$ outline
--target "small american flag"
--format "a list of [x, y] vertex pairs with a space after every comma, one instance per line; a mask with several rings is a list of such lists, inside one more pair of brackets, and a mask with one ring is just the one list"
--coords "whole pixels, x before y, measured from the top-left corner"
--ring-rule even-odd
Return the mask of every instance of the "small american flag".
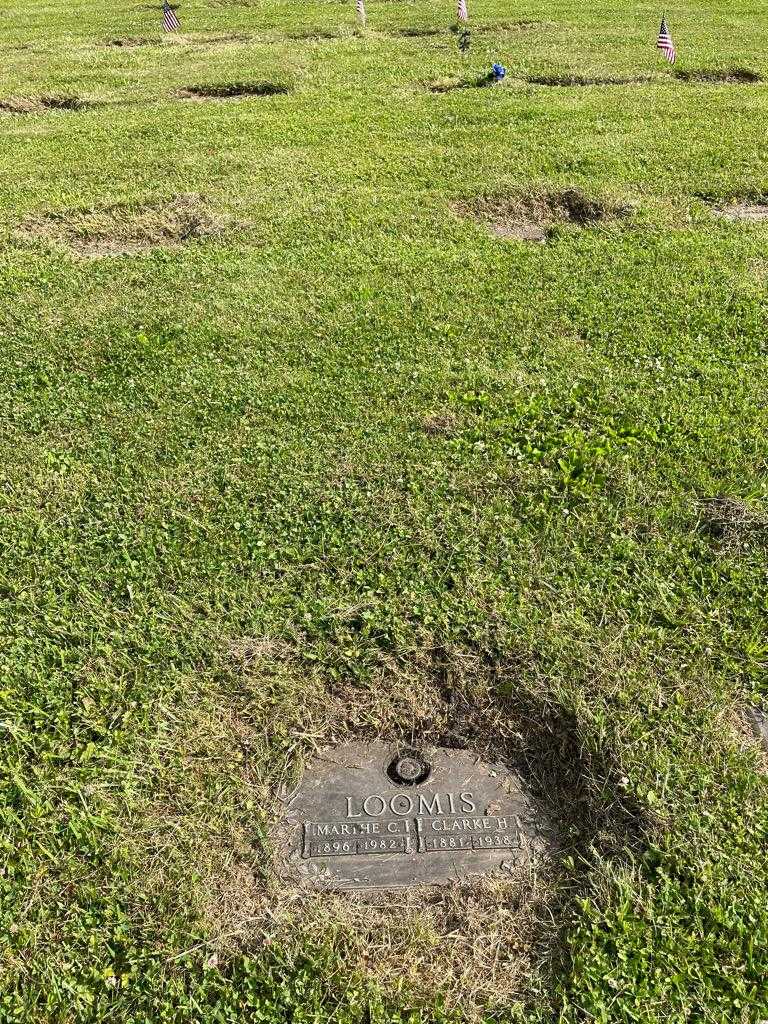
[[364, 0], [356, 0], [356, 10], [358, 18], [361, 24], [365, 26], [366, 20], [366, 15], [364, 3]]
[[169, 0], [163, 0], [163, 25], [164, 31], [169, 32], [179, 31], [181, 27], [180, 22], [174, 10], [170, 5]]
[[665, 58], [670, 64], [674, 64], [677, 56], [675, 47], [664, 16], [663, 16], [657, 41], [657, 48], [663, 52]]
[[458, 0], [457, 9], [457, 18], [458, 22], [464, 23], [468, 22], [468, 14], [467, 9], [466, 0]]

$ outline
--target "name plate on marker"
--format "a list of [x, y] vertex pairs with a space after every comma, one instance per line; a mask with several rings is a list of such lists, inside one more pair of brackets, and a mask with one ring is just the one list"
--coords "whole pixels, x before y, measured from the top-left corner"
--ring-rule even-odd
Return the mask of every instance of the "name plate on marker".
[[420, 852], [434, 852], [458, 850], [518, 850], [522, 848], [522, 827], [518, 819], [494, 816], [485, 816], [478, 818], [466, 818], [462, 817], [446, 818], [416, 819], [418, 835], [418, 848]]
[[297, 790], [286, 799], [283, 859], [289, 871], [316, 888], [333, 890], [379, 888], [440, 884], [497, 871], [508, 871], [530, 859], [540, 845], [536, 812], [518, 777], [503, 767], [487, 765], [471, 752], [440, 749], [404, 751], [383, 743], [345, 745], [326, 752], [309, 767]]
[[338, 856], [352, 854], [406, 852], [410, 851], [409, 838], [411, 823], [405, 819], [395, 819], [387, 821], [342, 822], [306, 822], [304, 826], [302, 857]]

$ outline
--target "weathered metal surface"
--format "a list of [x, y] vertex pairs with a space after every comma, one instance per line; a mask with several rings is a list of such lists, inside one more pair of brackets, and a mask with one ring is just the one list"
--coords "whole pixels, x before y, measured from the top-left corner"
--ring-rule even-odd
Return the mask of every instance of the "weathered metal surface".
[[762, 708], [757, 706], [751, 706], [747, 708], [745, 717], [750, 728], [753, 734], [762, 747], [765, 752], [768, 753], [768, 712]]
[[537, 815], [518, 778], [504, 767], [487, 765], [471, 752], [442, 749], [407, 751], [386, 743], [348, 744], [320, 755], [308, 768], [298, 788], [286, 800], [284, 855], [291, 872], [315, 887], [329, 890], [389, 888], [418, 885], [443, 884], [459, 879], [511, 869], [530, 859], [537, 845]]

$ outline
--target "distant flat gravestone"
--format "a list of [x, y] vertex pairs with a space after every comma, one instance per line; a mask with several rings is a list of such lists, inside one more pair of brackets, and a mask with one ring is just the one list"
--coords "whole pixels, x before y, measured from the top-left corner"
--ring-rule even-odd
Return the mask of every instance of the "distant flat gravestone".
[[747, 722], [753, 734], [762, 747], [765, 753], [768, 753], [768, 711], [758, 706], [754, 705], [746, 708], [746, 716]]
[[332, 890], [387, 888], [439, 884], [514, 868], [531, 859], [538, 842], [536, 814], [517, 777], [502, 767], [486, 765], [472, 752], [442, 749], [407, 750], [383, 743], [355, 744], [340, 746], [319, 756], [309, 767], [297, 789], [286, 800], [284, 855], [291, 871], [316, 888]]

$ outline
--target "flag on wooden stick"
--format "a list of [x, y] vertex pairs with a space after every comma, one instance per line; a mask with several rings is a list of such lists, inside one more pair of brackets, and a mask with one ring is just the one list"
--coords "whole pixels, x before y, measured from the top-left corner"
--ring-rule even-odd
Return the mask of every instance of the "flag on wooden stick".
[[364, 3], [364, 0], [356, 0], [356, 10], [359, 22], [364, 26], [366, 22], [366, 15]]
[[174, 10], [170, 5], [169, 0], [163, 0], [163, 27], [165, 32], [174, 32], [179, 31], [181, 27], [180, 22]]
[[458, 0], [457, 9], [457, 18], [458, 22], [463, 23], [468, 22], [468, 13], [467, 9], [466, 0]]
[[675, 63], [677, 56], [675, 47], [666, 21], [666, 17], [663, 16], [656, 45], [659, 50], [661, 50], [666, 60], [671, 64]]

